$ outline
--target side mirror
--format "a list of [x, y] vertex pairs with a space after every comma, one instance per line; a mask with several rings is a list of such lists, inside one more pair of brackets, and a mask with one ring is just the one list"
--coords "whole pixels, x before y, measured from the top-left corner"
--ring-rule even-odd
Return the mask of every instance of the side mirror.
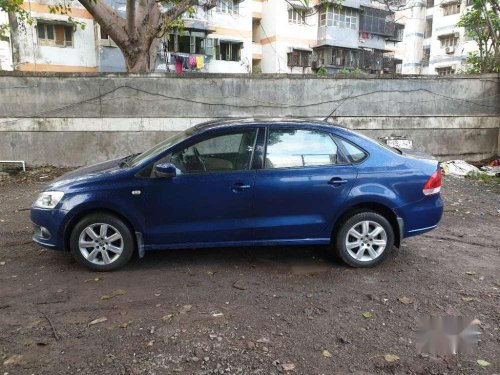
[[177, 173], [177, 169], [173, 164], [169, 163], [163, 163], [155, 166], [154, 171], [154, 175], [161, 178], [170, 178], [175, 177]]

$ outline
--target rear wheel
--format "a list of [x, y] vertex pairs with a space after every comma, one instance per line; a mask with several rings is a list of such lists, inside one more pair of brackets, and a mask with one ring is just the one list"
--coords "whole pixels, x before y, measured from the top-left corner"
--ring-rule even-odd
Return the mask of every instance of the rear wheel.
[[372, 267], [379, 264], [385, 260], [393, 248], [394, 242], [394, 232], [390, 223], [385, 217], [375, 212], [369, 211], [354, 214], [342, 223], [336, 235], [335, 242], [335, 246], [336, 252], [343, 261], [353, 267]]
[[134, 240], [131, 232], [127, 225], [120, 219], [112, 215], [95, 213], [85, 217], [76, 224], [71, 234], [70, 241], [70, 246], [72, 254], [79, 263], [91, 269], [98, 271], [109, 271], [117, 269], [126, 264], [132, 256], [135, 248]]

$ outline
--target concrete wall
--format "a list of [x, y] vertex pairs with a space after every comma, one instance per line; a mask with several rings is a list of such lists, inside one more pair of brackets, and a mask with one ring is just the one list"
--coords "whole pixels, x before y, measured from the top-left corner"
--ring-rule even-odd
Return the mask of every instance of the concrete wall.
[[374, 77], [352, 78], [322, 78], [313, 76], [229, 75], [194, 74], [179, 76], [156, 74], [141, 76], [130, 76], [117, 74], [67, 75], [0, 73], [0, 159], [22, 159], [33, 165], [52, 164], [63, 166], [83, 165], [143, 150], [171, 134], [208, 119], [240, 117], [299, 117], [321, 119], [334, 111], [334, 121], [373, 137], [403, 135], [413, 140], [416, 148], [429, 152], [444, 160], [455, 158], [478, 160], [497, 154], [500, 123], [499, 76], [439, 78], [435, 77], [383, 78]]

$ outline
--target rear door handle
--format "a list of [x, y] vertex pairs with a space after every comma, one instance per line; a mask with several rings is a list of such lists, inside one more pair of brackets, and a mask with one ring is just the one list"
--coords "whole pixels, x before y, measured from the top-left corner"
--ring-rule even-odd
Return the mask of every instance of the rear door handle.
[[340, 177], [334, 177], [328, 181], [328, 185], [329, 184], [333, 186], [339, 186], [348, 182], [348, 180], [343, 179]]
[[230, 189], [234, 192], [240, 192], [246, 189], [250, 189], [251, 187], [252, 186], [242, 183], [235, 183], [232, 187], [232, 189]]

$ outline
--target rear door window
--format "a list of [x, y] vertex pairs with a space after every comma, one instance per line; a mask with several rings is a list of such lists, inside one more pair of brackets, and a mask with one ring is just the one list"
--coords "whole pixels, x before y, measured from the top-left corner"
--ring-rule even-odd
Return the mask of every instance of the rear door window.
[[266, 154], [265, 159], [265, 169], [288, 168], [305, 167], [334, 165], [338, 163], [338, 151], [337, 146], [329, 133], [313, 130], [292, 129], [288, 128], [282, 129], [276, 129], [270, 128], [268, 133]]

